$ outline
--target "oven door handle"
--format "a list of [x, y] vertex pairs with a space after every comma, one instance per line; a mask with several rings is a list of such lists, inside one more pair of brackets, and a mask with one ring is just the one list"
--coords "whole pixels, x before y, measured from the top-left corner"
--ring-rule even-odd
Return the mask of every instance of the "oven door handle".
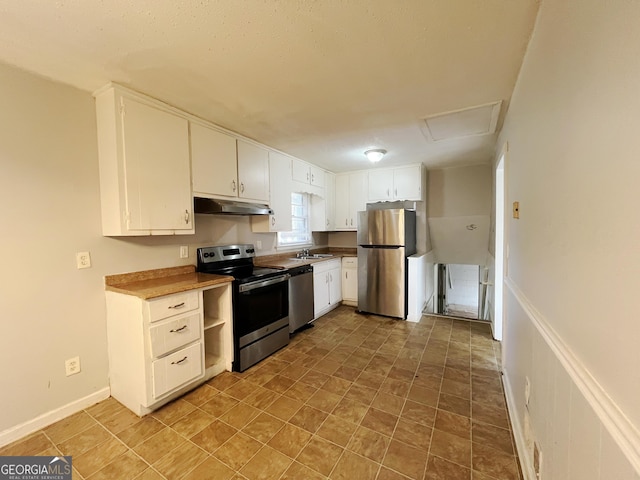
[[245, 284], [239, 286], [239, 291], [241, 293], [264, 287], [278, 283], [286, 281], [290, 278], [290, 274], [285, 274], [280, 276], [272, 278], [262, 281], [253, 282]]

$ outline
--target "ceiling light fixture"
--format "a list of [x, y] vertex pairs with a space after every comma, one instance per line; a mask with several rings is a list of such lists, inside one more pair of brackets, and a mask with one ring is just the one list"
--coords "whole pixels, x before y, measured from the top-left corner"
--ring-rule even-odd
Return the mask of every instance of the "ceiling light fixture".
[[381, 160], [383, 156], [387, 153], [387, 151], [383, 149], [372, 149], [364, 152], [365, 156], [373, 163], [375, 163]]

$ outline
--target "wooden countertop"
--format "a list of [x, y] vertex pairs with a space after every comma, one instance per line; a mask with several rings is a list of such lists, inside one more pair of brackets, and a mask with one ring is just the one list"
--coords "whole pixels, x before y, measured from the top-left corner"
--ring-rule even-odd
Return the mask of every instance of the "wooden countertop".
[[233, 277], [221, 275], [198, 273], [193, 265], [167, 268], [105, 276], [105, 290], [135, 296], [145, 300], [196, 289], [233, 282]]

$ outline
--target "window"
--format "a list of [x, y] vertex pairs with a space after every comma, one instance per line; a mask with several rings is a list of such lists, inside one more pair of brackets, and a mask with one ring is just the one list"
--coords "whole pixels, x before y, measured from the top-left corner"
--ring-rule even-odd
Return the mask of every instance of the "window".
[[288, 232], [279, 232], [277, 235], [277, 243], [279, 247], [312, 245], [312, 237], [310, 229], [309, 208], [309, 198], [308, 194], [298, 193], [291, 193], [292, 222], [292, 231]]

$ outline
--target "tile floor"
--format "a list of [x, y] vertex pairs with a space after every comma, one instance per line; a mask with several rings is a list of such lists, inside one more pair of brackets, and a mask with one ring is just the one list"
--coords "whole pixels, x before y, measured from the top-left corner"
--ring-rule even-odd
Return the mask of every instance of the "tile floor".
[[226, 372], [142, 420], [111, 398], [0, 449], [0, 455], [73, 455], [74, 479], [116, 479], [314, 480], [319, 479], [380, 480], [433, 479], [521, 480], [500, 379], [499, 344], [491, 340], [488, 325], [426, 316], [417, 324], [357, 314], [349, 307], [340, 307], [317, 321], [314, 327], [296, 335], [288, 347], [241, 374]]

